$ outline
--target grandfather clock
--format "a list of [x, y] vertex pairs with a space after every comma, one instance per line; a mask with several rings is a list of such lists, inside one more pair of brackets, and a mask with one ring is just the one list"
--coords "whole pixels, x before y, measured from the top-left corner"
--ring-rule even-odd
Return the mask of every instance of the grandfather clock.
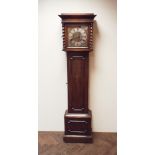
[[67, 13], [62, 13], [62, 14], [58, 16], [61, 17], [62, 21], [63, 41], [63, 49], [67, 54], [67, 69], [68, 83], [67, 81], [68, 87], [68, 111], [67, 109], [64, 116], [65, 120], [65, 131], [63, 139], [64, 139], [64, 142], [75, 143], [88, 143], [92, 142], [92, 138], [91, 119], [92, 117], [91, 112], [88, 107], [88, 79], [89, 73], [88, 75], [89, 59], [89, 52], [93, 50], [93, 24], [95, 15], [92, 13], [73, 14]]

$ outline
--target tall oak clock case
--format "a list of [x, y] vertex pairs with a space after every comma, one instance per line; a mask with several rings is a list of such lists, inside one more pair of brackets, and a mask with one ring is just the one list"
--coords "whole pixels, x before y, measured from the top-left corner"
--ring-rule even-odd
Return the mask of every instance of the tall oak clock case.
[[64, 139], [64, 142], [78, 142], [87, 143], [92, 142], [92, 135], [91, 120], [92, 116], [91, 112], [88, 107], [88, 79], [89, 75], [88, 71], [89, 63], [89, 52], [93, 50], [93, 24], [95, 15], [93, 13], [77, 14], [62, 13], [62, 14], [58, 16], [61, 17], [62, 21], [63, 41], [63, 49], [67, 54], [67, 75], [68, 83], [67, 81], [68, 87], [68, 111], [67, 109], [64, 116], [65, 118], [65, 131], [63, 139]]

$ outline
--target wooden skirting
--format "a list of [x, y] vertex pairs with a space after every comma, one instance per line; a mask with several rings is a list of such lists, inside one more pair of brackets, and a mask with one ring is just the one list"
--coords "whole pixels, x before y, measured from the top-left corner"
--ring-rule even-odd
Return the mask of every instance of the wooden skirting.
[[81, 143], [64, 143], [63, 140], [63, 132], [38, 131], [38, 138], [39, 148], [38, 146], [39, 151], [39, 155], [116, 155], [117, 153], [117, 133], [113, 133], [97, 132], [93, 133], [93, 143], [89, 144]]

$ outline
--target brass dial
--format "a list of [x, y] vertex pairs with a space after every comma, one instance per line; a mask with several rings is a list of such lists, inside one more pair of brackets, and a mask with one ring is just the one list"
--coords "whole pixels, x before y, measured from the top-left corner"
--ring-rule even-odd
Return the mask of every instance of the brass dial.
[[68, 30], [68, 47], [87, 47], [88, 31], [88, 26], [79, 26], [77, 27], [69, 27]]

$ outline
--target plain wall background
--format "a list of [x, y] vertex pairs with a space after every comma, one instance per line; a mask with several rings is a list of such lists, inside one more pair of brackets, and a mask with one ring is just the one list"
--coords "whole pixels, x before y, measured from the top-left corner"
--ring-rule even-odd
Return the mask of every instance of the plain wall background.
[[62, 31], [61, 20], [58, 16], [58, 14], [65, 13], [94, 13], [98, 16], [94, 17], [96, 21], [94, 25], [94, 51], [90, 53], [89, 76], [89, 107], [92, 111], [93, 117], [92, 121], [92, 125], [93, 131], [100, 132], [116, 132], [117, 128], [116, 114], [117, 110], [116, 103], [116, 19], [116, 10], [117, 4], [116, 0], [80, 0], [76, 1], [70, 0], [39, 0], [39, 73], [38, 77], [39, 85], [39, 117], [38, 115], [39, 123], [39, 131], [64, 131], [64, 113], [67, 108], [67, 71], [66, 54], [62, 50]]

